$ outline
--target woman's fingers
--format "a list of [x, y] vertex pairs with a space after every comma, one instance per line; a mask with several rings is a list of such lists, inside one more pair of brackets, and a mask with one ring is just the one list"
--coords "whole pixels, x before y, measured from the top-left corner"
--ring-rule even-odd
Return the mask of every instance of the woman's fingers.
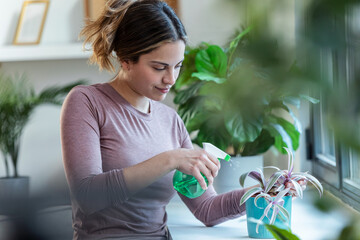
[[209, 185], [213, 184], [214, 179], [217, 175], [220, 167], [220, 164], [218, 159], [212, 155], [207, 153], [206, 151], [201, 149], [197, 150], [185, 150], [183, 149], [178, 151], [175, 153], [180, 154], [177, 158], [177, 169], [187, 174], [194, 176], [198, 181], [200, 185], [204, 190], [207, 189], [207, 185], [203, 176], [207, 178]]
[[214, 155], [207, 153], [206, 153], [209, 159], [217, 166], [217, 170], [219, 170], [221, 166], [219, 159], [214, 156]]
[[208, 185], [210, 185], [213, 183], [214, 175], [216, 176], [217, 172], [217, 168], [215, 164], [209, 159], [206, 153], [202, 152], [199, 157], [199, 160], [194, 163], [193, 168], [194, 173], [193, 176], [198, 179], [200, 185], [204, 190], [207, 189], [207, 185], [203, 176], [205, 176], [206, 177], [208, 181]]
[[195, 172], [193, 175], [197, 180], [203, 190], [206, 190], [207, 189], [207, 185], [205, 180], [204, 178], [199, 171]]
[[200, 172], [206, 177], [208, 181], [208, 185], [209, 185], [213, 184], [214, 178], [212, 171], [206, 166], [204, 165], [200, 168]]

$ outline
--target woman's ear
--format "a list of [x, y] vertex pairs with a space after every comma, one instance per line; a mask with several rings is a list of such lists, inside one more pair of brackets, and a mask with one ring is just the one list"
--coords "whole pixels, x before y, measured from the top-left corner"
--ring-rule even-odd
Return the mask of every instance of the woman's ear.
[[131, 64], [129, 60], [123, 60], [119, 63], [121, 63], [121, 66], [124, 71], [129, 71], [130, 70], [130, 66]]

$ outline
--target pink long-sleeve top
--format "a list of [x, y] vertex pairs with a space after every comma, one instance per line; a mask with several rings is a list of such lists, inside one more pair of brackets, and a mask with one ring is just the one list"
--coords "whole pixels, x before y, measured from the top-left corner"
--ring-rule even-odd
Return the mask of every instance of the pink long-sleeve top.
[[[175, 193], [172, 183], [173, 171], [162, 177], [147, 187], [134, 194], [130, 194], [123, 176], [123, 169], [151, 158], [156, 155], [169, 150], [180, 148], [192, 148], [192, 144], [183, 122], [175, 110], [159, 102], [150, 101], [150, 113], [146, 114], [135, 109], [108, 83], [87, 86], [76, 86], [68, 95], [64, 102], [61, 115], [61, 134], [63, 161], [72, 197], [74, 239], [92, 239], [136, 237], [140, 239], [163, 239], [166, 234], [167, 215], [165, 208]], [[238, 190], [220, 195], [210, 186], [202, 196], [194, 199], [189, 199], [179, 194], [182, 200], [196, 217], [207, 226], [211, 226], [244, 214], [245, 207], [238, 205], [244, 190]]]

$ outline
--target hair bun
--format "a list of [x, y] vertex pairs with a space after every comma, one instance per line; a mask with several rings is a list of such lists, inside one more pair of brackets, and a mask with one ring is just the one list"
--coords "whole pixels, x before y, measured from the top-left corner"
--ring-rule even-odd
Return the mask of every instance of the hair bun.
[[[158, 47], [163, 43], [180, 39], [186, 42], [186, 32], [181, 22], [169, 6], [163, 0], [108, 0], [105, 8], [103, 12], [96, 21], [90, 23], [81, 31], [80, 36], [85, 37], [84, 44], [88, 43], [92, 45], [93, 53], [90, 59], [90, 63], [97, 63], [100, 69], [115, 70], [111, 60], [114, 56], [112, 51], [115, 51], [118, 60], [130, 60], [136, 62], [140, 55], [147, 53]], [[135, 4], [134, 8], [130, 8]]]

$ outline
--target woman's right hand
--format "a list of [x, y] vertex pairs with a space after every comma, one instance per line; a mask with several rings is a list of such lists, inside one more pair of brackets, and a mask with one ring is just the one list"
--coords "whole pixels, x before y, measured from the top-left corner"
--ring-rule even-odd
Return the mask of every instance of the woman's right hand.
[[198, 181], [201, 187], [205, 190], [207, 189], [207, 185], [204, 178], [201, 174], [202, 173], [208, 180], [210, 186], [213, 183], [214, 179], [217, 175], [220, 168], [220, 161], [214, 156], [208, 153], [202, 149], [187, 149], [182, 148], [173, 150], [166, 152], [169, 156], [173, 165], [173, 168], [178, 170], [186, 174], [194, 176]]

